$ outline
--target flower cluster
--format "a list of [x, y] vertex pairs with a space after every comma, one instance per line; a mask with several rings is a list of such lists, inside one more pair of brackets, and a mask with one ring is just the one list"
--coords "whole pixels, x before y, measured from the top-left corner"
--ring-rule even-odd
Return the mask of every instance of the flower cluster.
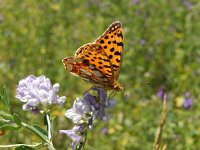
[[36, 77], [32, 75], [31, 75], [26, 78], [19, 81], [19, 84], [17, 88], [17, 93], [16, 98], [25, 103], [23, 106], [23, 110], [30, 110], [35, 113], [40, 111], [42, 109], [41, 106], [48, 106], [53, 104], [57, 104], [60, 105], [64, 103], [66, 99], [66, 96], [58, 97], [56, 93], [58, 92], [59, 88], [59, 84], [57, 83], [52, 86], [52, 85], [49, 79], [44, 76]]
[[74, 149], [75, 147], [81, 145], [79, 144], [84, 143], [84, 134], [86, 134], [87, 129], [91, 129], [93, 125], [94, 120], [96, 119], [104, 121], [106, 121], [112, 117], [110, 115], [105, 113], [105, 109], [108, 108], [112, 108], [116, 103], [116, 101], [112, 99], [108, 99], [107, 96], [106, 92], [102, 89], [98, 88], [94, 88], [89, 91], [91, 91], [96, 94], [94, 94], [94, 95], [89, 92], [85, 92], [83, 96], [83, 98], [78, 98], [75, 100], [73, 105], [71, 109], [67, 110], [65, 114], [66, 117], [72, 120], [75, 125], [71, 130], [60, 130], [60, 133], [64, 133], [65, 134], [72, 139], [71, 147]]

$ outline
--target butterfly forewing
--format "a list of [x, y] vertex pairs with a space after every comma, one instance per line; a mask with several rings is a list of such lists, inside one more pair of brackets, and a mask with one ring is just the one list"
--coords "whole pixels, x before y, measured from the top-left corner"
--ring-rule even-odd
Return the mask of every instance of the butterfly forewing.
[[108, 28], [95, 42], [86, 44], [82, 46], [77, 50], [75, 54], [75, 58], [68, 58], [63, 59], [63, 62], [65, 66], [65, 69], [70, 71], [74, 75], [78, 76], [84, 80], [92, 83], [99, 87], [102, 87], [106, 89], [112, 89], [121, 90], [122, 88], [118, 82], [117, 81], [122, 61], [123, 49], [123, 38], [122, 27], [119, 21], [115, 21], [117, 22], [112, 23]]
[[89, 43], [83, 46], [78, 49], [75, 55], [75, 58], [80, 59], [82, 59], [89, 64], [93, 65], [96, 69], [103, 73], [108, 78], [113, 78], [113, 72], [112, 70], [110, 61], [108, 57], [100, 45], [93, 43]]
[[112, 23], [108, 28], [95, 42], [101, 46], [103, 48], [111, 62], [112, 67], [114, 72], [114, 76], [116, 80], [118, 78], [121, 65], [122, 61], [123, 49], [123, 35], [121, 23], [119, 21], [115, 21], [117, 22]]

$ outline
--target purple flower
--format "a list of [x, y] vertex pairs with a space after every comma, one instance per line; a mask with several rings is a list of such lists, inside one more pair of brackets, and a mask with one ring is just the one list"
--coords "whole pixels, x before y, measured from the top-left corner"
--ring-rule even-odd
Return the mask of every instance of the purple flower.
[[[97, 119], [105, 121], [112, 117], [111, 116], [107, 114], [106, 115], [105, 109], [107, 109], [111, 108], [116, 104], [115, 100], [111, 99], [108, 99], [105, 90], [98, 88], [93, 88], [89, 91], [91, 91], [95, 94], [92, 94], [89, 92], [88, 91], [84, 93], [83, 98], [77, 98], [74, 102], [72, 108], [66, 111], [65, 116], [73, 121], [75, 125], [74, 128], [72, 130], [61, 130], [60, 133], [65, 132], [72, 140], [71, 146], [74, 147], [79, 145], [80, 143], [79, 138], [78, 136], [82, 135], [83, 138], [85, 132], [87, 129], [91, 129], [93, 126], [93, 120]], [[76, 126], [77, 130], [75, 132], [75, 128]]]
[[105, 109], [107, 108], [111, 108], [116, 104], [115, 100], [111, 99], [107, 99], [107, 96], [105, 91], [101, 89], [97, 88], [93, 88], [92, 90], [97, 92], [97, 95], [95, 96], [91, 94], [88, 92], [84, 93], [83, 99], [79, 98], [78, 98], [75, 100], [72, 108], [66, 111], [65, 116], [70, 119], [76, 124], [79, 123], [79, 124], [84, 122], [88, 123], [91, 122], [91, 119], [95, 119], [96, 118], [102, 120], [107, 120], [111, 117], [105, 113]]
[[140, 1], [138, 0], [131, 0], [131, 4], [135, 5], [136, 4]]
[[182, 2], [185, 7], [189, 10], [191, 10], [193, 8], [193, 4], [189, 1], [187, 0], [183, 0], [183, 2]]
[[183, 103], [183, 107], [187, 109], [189, 109], [192, 105], [192, 98], [185, 98]]
[[67, 130], [60, 130], [59, 133], [62, 134], [66, 134], [70, 139], [71, 137], [72, 141], [70, 145], [72, 148], [73, 149], [74, 149], [76, 145], [80, 145], [80, 144], [83, 140], [83, 139], [79, 134], [83, 132], [83, 130], [82, 125], [77, 125], [72, 128], [73, 129]]
[[102, 134], [105, 135], [106, 135], [108, 131], [109, 130], [105, 127], [101, 129]]
[[50, 80], [44, 76], [36, 77], [32, 75], [31, 75], [26, 78], [19, 81], [19, 84], [17, 88], [17, 93], [16, 98], [25, 103], [23, 106], [23, 110], [30, 110], [34, 112], [39, 112], [40, 109], [41, 111], [41, 106], [45, 106], [55, 104], [61, 105], [62, 104], [65, 102], [66, 98], [65, 96], [59, 97], [55, 94], [58, 92], [59, 88], [59, 84], [57, 83], [52, 86]]
[[142, 46], [146, 44], [146, 40], [145, 39], [141, 39], [140, 41], [140, 45], [142, 45]]
[[183, 106], [185, 109], [189, 109], [192, 105], [193, 101], [191, 97], [191, 94], [188, 92], [186, 92], [185, 95], [185, 97], [183, 101]]
[[2, 14], [0, 14], [0, 24], [4, 19], [4, 18]]
[[66, 111], [65, 116], [70, 119], [73, 120], [73, 121], [75, 124], [82, 123], [89, 120], [91, 118], [92, 114], [92, 110], [91, 105], [86, 104], [83, 99], [77, 98], [74, 102], [73, 107], [70, 109]]
[[166, 95], [166, 100], [170, 99], [169, 98], [164, 89], [163, 88], [159, 88], [159, 91], [158, 89], [156, 96], [157, 94], [157, 98], [158, 96], [161, 100], [165, 100], [164, 99]]

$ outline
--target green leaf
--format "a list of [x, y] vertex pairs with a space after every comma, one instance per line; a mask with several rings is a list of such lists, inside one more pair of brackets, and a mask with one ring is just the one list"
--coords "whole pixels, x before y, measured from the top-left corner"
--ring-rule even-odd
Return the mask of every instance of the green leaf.
[[7, 120], [3, 118], [0, 116], [0, 126], [4, 125], [5, 124], [10, 122], [10, 120]]
[[53, 132], [54, 134], [53, 130], [54, 132], [54, 122], [55, 118], [53, 117], [51, 117], [51, 133], [53, 138]]
[[47, 126], [48, 126], [47, 115], [48, 114], [45, 114], [44, 119], [44, 125]]
[[42, 128], [39, 126], [35, 124], [33, 124], [33, 128], [34, 127], [44, 134], [44, 135], [48, 136], [47, 130], [46, 132], [43, 128]]
[[12, 115], [9, 114], [3, 111], [0, 111], [0, 116], [4, 118], [4, 119], [11, 120], [12, 120]]
[[37, 125], [33, 125], [28, 127], [35, 132], [38, 136], [42, 137], [42, 139], [47, 140], [48, 140], [47, 136], [47, 132], [43, 129]]
[[21, 127], [22, 127], [22, 125], [21, 118], [16, 114], [14, 114], [13, 117], [13, 119], [18, 126]]
[[7, 109], [8, 111], [9, 107], [9, 102], [7, 98], [8, 92], [5, 85], [4, 85], [1, 90], [0, 93], [0, 101]]
[[19, 130], [19, 127], [18, 127], [11, 125], [4, 125], [0, 127], [0, 129], [7, 131], [8, 130]]

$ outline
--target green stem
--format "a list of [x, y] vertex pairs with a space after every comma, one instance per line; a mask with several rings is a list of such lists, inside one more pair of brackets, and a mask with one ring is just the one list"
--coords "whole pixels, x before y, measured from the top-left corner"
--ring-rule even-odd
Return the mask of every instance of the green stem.
[[79, 145], [75, 147], [75, 150], [83, 150], [85, 146], [87, 139], [87, 128], [84, 132], [84, 137], [85, 137], [83, 142]]
[[51, 126], [51, 121], [50, 114], [46, 114], [47, 126], [48, 135], [48, 139], [50, 143], [49, 145], [48, 143], [48, 149], [51, 150], [55, 150], [54, 145], [53, 147], [52, 139]]
[[166, 149], [166, 145], [162, 146], [161, 144], [161, 140], [163, 128], [165, 124], [167, 115], [168, 108], [167, 107], [167, 103], [166, 96], [165, 94], [162, 107], [162, 111], [160, 117], [159, 123], [156, 134], [154, 142], [154, 150], [164, 150]]
[[42, 145], [42, 143], [38, 143], [36, 144], [16, 144], [4, 145], [0, 145], [0, 148], [9, 148], [13, 147], [26, 146], [33, 147], [37, 147], [41, 145]]
[[51, 128], [50, 115], [48, 114], [46, 114], [47, 125], [48, 135], [48, 140], [51, 141], [52, 137], [51, 132]]

